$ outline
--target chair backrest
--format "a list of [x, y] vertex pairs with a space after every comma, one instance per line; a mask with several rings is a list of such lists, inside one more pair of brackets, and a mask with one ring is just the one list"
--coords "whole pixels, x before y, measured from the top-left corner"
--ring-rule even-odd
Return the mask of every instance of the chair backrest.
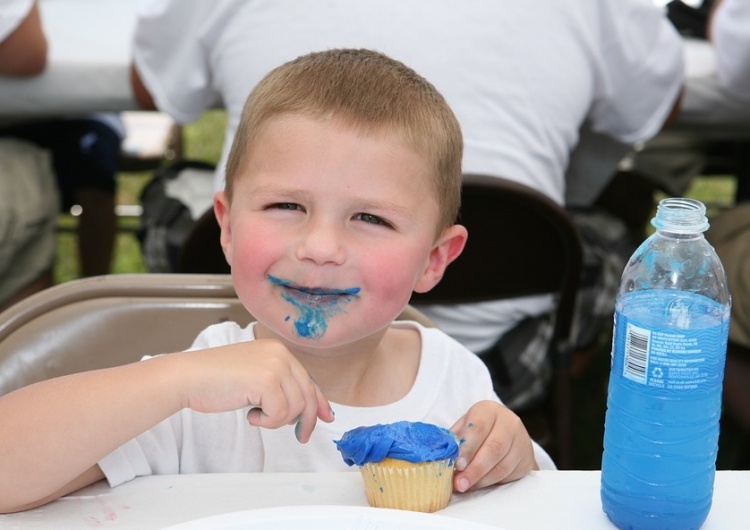
[[464, 252], [448, 268], [439, 284], [429, 292], [413, 294], [412, 301], [420, 304], [465, 303], [493, 300], [548, 293], [559, 293], [558, 311], [560, 315], [559, 338], [563, 338], [569, 329], [582, 263], [582, 248], [576, 227], [565, 209], [540, 192], [516, 182], [487, 175], [465, 175], [462, 190], [462, 205], [458, 221], [468, 228], [469, 236]]
[[[254, 320], [237, 298], [229, 275], [211, 274], [122, 274], [88, 278], [64, 283], [31, 296], [0, 314], [0, 395], [41, 380], [77, 372], [120, 365], [138, 360], [144, 355], [175, 352], [188, 348], [200, 331], [211, 324], [232, 320], [244, 325]], [[416, 320], [430, 326], [430, 321], [415, 309], [408, 307], [399, 318]]]
[[211, 324], [231, 319], [245, 324], [252, 319], [239, 301], [227, 276], [214, 275], [128, 274], [95, 277], [63, 283], [29, 297], [0, 314], [0, 395], [30, 383], [53, 377], [81, 371], [114, 366], [137, 360], [146, 355], [177, 351], [189, 347], [198, 332]]
[[468, 303], [550, 293], [556, 294], [556, 316], [553, 334], [548, 352], [554, 368], [552, 399], [554, 408], [556, 459], [558, 466], [567, 468], [570, 458], [570, 430], [569, 361], [572, 323], [582, 267], [583, 251], [578, 232], [566, 210], [546, 196], [522, 184], [488, 175], [465, 175], [462, 190], [462, 203], [459, 222], [468, 228], [469, 235], [466, 247], [460, 257], [449, 266], [441, 282], [429, 292], [413, 295], [411, 302], [418, 305]]

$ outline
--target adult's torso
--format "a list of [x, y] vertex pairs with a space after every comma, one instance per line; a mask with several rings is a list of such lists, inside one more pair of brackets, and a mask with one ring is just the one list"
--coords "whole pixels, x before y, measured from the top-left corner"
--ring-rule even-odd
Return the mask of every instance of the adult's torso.
[[310, 51], [341, 47], [363, 47], [376, 49], [404, 62], [433, 83], [443, 94], [461, 122], [465, 140], [464, 171], [489, 173], [517, 180], [540, 190], [561, 203], [563, 195], [563, 175], [571, 148], [577, 143], [578, 129], [602, 87], [598, 52], [602, 23], [591, 1], [533, 0], [534, 5], [498, 0], [439, 0], [359, 1], [231, 0], [206, 8], [197, 37], [210, 70], [210, 87], [229, 113], [228, 142], [231, 138], [249, 90], [273, 67]]

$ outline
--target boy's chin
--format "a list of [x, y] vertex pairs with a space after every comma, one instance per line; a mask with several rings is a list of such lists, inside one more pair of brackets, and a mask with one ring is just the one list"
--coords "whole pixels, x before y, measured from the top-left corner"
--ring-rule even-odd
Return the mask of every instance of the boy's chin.
[[345, 323], [332, 323], [324, 330], [312, 330], [301, 328], [293, 322], [286, 322], [272, 330], [265, 328], [270, 335], [290, 346], [311, 350], [317, 349], [326, 350], [349, 347], [358, 342], [373, 337], [379, 331], [369, 329], [356, 333]]
[[293, 345], [308, 348], [327, 348], [334, 347], [338, 341], [334, 338], [335, 332], [327, 327], [324, 329], [307, 327], [298, 325], [293, 320], [290, 320], [279, 323], [275, 323], [271, 326], [259, 322], [256, 326], [256, 338], [273, 338], [289, 345]]

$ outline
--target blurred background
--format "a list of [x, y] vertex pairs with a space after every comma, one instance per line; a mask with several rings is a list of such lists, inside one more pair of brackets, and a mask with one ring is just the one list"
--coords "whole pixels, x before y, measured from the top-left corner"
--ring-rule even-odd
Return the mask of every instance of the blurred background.
[[[138, 216], [128, 214], [129, 210], [140, 207], [139, 197], [143, 188], [153, 175], [153, 170], [140, 172], [122, 172], [118, 174], [117, 203], [118, 211], [122, 212], [118, 219], [120, 227], [112, 266], [112, 273], [136, 273], [147, 272], [134, 231], [138, 225]], [[202, 117], [194, 122], [181, 128], [183, 154], [179, 157], [189, 160], [198, 160], [216, 164], [220, 156], [227, 115], [221, 110], [212, 110], [204, 113]], [[79, 274], [76, 235], [73, 229], [77, 223], [76, 215], [64, 213], [60, 218], [55, 275], [55, 282], [59, 283], [77, 278]]]

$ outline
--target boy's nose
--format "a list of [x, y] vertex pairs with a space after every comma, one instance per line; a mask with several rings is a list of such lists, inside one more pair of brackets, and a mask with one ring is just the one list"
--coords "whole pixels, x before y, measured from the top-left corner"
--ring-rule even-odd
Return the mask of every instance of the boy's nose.
[[328, 263], [339, 264], [343, 262], [345, 254], [344, 249], [344, 237], [340, 230], [328, 223], [324, 222], [316, 222], [309, 224], [298, 246], [297, 253], [297, 257], [301, 260], [310, 260], [318, 264], [324, 264]]

